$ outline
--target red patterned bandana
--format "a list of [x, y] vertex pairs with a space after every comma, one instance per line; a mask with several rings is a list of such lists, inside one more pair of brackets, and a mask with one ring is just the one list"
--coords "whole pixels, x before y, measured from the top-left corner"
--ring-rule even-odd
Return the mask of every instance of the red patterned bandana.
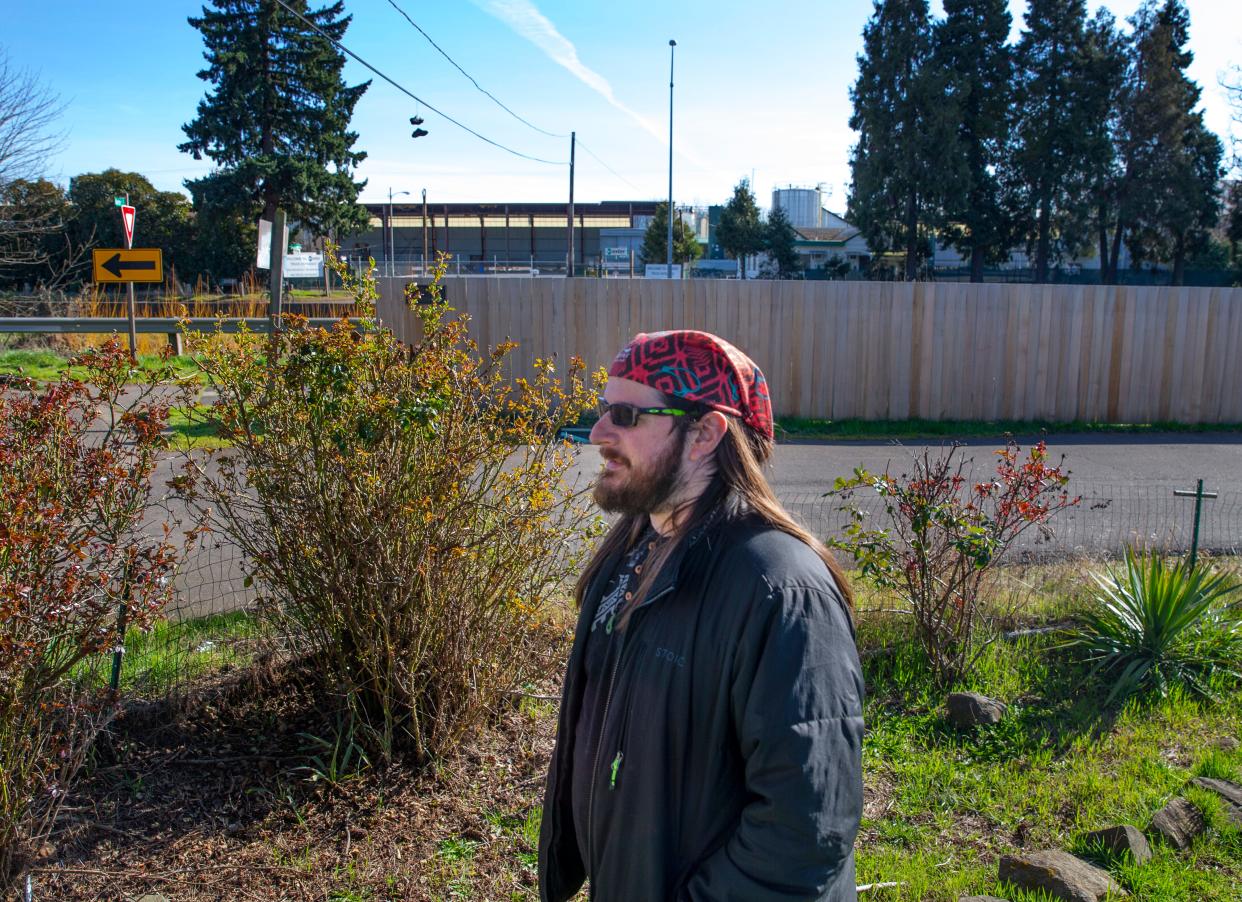
[[609, 370], [609, 376], [628, 379], [656, 389], [672, 397], [699, 403], [728, 415], [739, 417], [744, 424], [769, 439], [774, 439], [772, 409], [766, 380], [757, 365], [738, 349], [717, 336], [702, 331], [678, 330], [638, 334], [615, 358]]

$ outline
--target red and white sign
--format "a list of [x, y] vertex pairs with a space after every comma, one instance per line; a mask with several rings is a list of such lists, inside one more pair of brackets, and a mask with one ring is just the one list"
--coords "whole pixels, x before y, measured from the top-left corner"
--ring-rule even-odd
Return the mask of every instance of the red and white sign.
[[126, 248], [132, 248], [136, 208], [127, 204], [120, 207], [126, 239]]

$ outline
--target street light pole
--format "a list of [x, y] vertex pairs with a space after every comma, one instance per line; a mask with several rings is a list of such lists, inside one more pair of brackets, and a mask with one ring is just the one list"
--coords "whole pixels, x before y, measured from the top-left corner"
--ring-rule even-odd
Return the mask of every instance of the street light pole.
[[391, 276], [395, 275], [393, 268], [393, 260], [395, 244], [393, 224], [393, 196], [409, 195], [410, 191], [402, 191], [394, 193], [391, 186], [388, 191], [388, 232], [389, 244], [387, 258], [387, 274]]
[[674, 57], [676, 44], [675, 40], [670, 39], [670, 80], [669, 119], [669, 143], [668, 216], [667, 245], [666, 261], [667, 267], [667, 277], [672, 278], [673, 250], [673, 219], [674, 215], [673, 200], [673, 115]]
[[422, 273], [425, 278], [428, 271], [428, 223], [427, 192], [424, 187], [422, 190], [422, 233], [423, 240], [422, 263]]

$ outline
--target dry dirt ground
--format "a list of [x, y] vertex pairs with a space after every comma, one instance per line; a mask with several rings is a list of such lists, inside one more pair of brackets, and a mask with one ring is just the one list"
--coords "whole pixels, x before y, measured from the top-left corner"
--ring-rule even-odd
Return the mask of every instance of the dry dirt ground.
[[468, 741], [458, 757], [417, 773], [401, 766], [332, 783], [328, 752], [308, 737], [331, 737], [333, 721], [312, 702], [313, 674], [254, 676], [259, 670], [213, 678], [188, 701], [155, 703], [132, 709], [115, 722], [64, 811], [59, 828], [34, 875], [34, 900], [132, 900], [156, 893], [173, 902], [205, 900], [329, 900], [537, 899], [535, 856], [543, 778], [552, 743], [555, 720], [549, 700], [518, 698]]

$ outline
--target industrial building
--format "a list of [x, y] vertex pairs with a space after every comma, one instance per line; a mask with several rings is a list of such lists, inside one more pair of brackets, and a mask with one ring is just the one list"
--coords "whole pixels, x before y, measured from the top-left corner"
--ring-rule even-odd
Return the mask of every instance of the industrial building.
[[[419, 268], [424, 260], [424, 246], [430, 261], [443, 251], [453, 256], [452, 266], [462, 272], [501, 272], [510, 267], [564, 273], [568, 255], [569, 221], [566, 203], [431, 203], [425, 207], [420, 203], [365, 203], [370, 217], [370, 229], [345, 241], [342, 249], [350, 258], [373, 257], [383, 272]], [[600, 264], [606, 248], [620, 248], [637, 253], [658, 201], [610, 201], [575, 204], [573, 222], [575, 270], [579, 272]]]

